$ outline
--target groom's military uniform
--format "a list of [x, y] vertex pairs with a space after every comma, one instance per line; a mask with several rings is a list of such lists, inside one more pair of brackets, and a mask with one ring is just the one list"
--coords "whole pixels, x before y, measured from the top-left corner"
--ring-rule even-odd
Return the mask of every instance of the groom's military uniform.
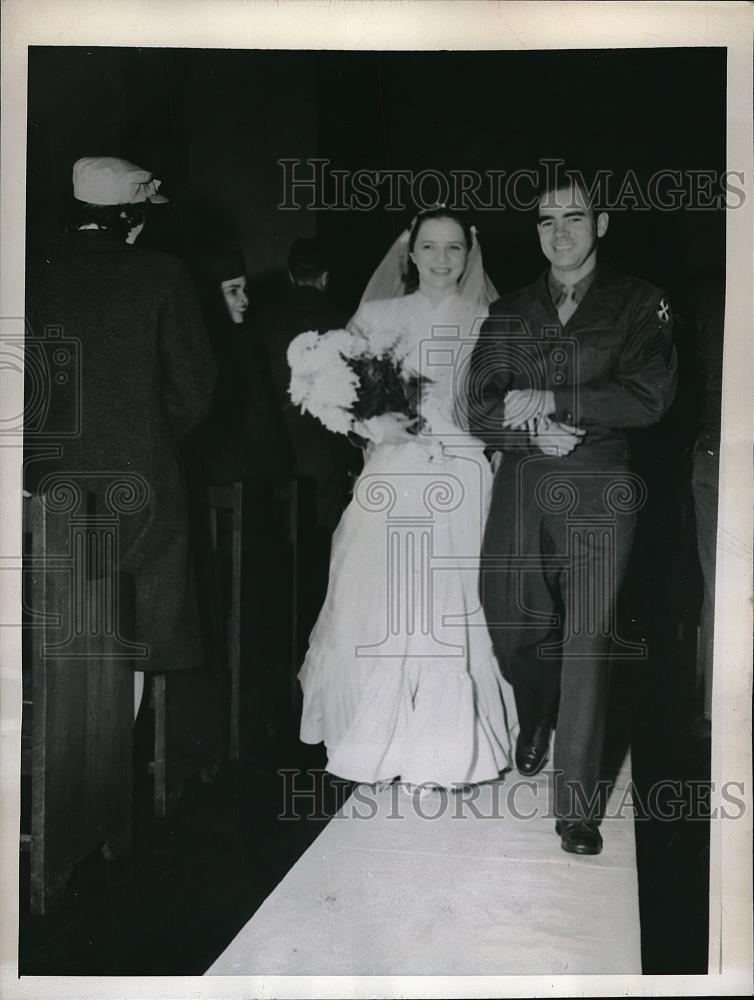
[[[522, 739], [527, 742], [543, 719], [555, 724], [556, 815], [563, 818], [594, 819], [598, 812], [597, 793], [603, 743], [610, 651], [632, 655], [637, 649], [622, 649], [613, 611], [632, 545], [636, 516], [645, 496], [643, 483], [630, 472], [627, 429], [655, 424], [672, 402], [677, 381], [670, 306], [659, 288], [599, 264], [577, 287], [577, 308], [564, 327], [555, 308], [559, 286], [549, 270], [532, 284], [493, 303], [472, 357], [470, 417], [472, 432], [504, 455], [496, 477], [483, 546], [481, 589], [484, 609], [501, 669], [514, 688]], [[584, 440], [566, 457], [551, 457], [529, 444], [526, 432], [503, 430], [504, 400], [509, 389], [551, 389], [556, 404], [551, 419], [578, 426], [586, 432]]]

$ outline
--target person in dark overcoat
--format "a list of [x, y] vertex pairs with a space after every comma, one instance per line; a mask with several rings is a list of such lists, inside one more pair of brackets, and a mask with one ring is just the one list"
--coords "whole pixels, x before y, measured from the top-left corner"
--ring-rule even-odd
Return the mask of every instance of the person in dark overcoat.
[[137, 247], [133, 242], [144, 227], [149, 204], [167, 200], [157, 192], [160, 183], [151, 173], [117, 157], [84, 157], [74, 164], [70, 233], [55, 253], [27, 264], [26, 308], [28, 348], [57, 332], [78, 348], [74, 392], [51, 381], [45, 390], [45, 435], [26, 438], [25, 487], [47, 494], [62, 480], [68, 480], [94, 497], [94, 513], [118, 515], [118, 570], [131, 580], [134, 596], [133, 640], [144, 648], [132, 663], [137, 670], [161, 672], [198, 667], [202, 659], [195, 590], [187, 537], [187, 500], [178, 443], [208, 411], [216, 370], [195, 290], [183, 261], [171, 255]]
[[637, 513], [645, 500], [644, 484], [630, 469], [628, 430], [656, 424], [670, 405], [676, 390], [677, 367], [670, 306], [662, 290], [598, 261], [598, 242], [608, 227], [608, 213], [596, 210], [584, 187], [564, 178], [542, 191], [538, 201], [538, 230], [541, 247], [551, 266], [535, 282], [492, 303], [471, 360], [471, 431], [502, 453], [491, 500], [482, 551], [481, 591], [485, 614], [501, 670], [513, 685], [520, 728], [515, 758], [518, 771], [527, 777], [538, 773], [546, 763], [554, 727], [555, 824], [564, 850], [588, 856], [601, 852], [602, 840], [598, 827], [604, 789], [600, 782], [611, 654], [640, 655], [641, 649], [626, 649], [616, 629], [615, 605], [631, 552]]
[[284, 423], [276, 401], [264, 347], [249, 320], [249, 302], [245, 260], [239, 248], [225, 248], [205, 257], [197, 268], [197, 285], [217, 368], [217, 378], [210, 410], [195, 434], [197, 444], [202, 450], [201, 464], [206, 482], [222, 484], [238, 482], [276, 486], [284, 484], [291, 473], [292, 461]]
[[316, 237], [297, 240], [291, 248], [288, 262], [290, 286], [286, 298], [268, 308], [257, 317], [255, 324], [266, 350], [277, 401], [286, 423], [297, 476], [312, 481], [316, 523], [328, 536], [336, 527], [346, 503], [350, 486], [349, 470], [353, 471], [357, 451], [342, 436], [330, 432], [315, 418], [292, 404], [288, 392], [291, 374], [287, 359], [288, 346], [299, 333], [312, 329], [320, 333], [343, 327], [348, 318], [327, 296], [330, 267], [325, 247]]
[[241, 582], [241, 620], [240, 653], [243, 666], [241, 683], [244, 723], [248, 733], [259, 729], [251, 723], [262, 709], [268, 726], [279, 711], [269, 693], [277, 684], [281, 671], [276, 668], [276, 655], [281, 645], [279, 633], [288, 595], [280, 570], [286, 553], [278, 491], [287, 484], [291, 471], [291, 460], [284, 422], [276, 404], [263, 346], [248, 320], [250, 304], [245, 260], [240, 248], [224, 246], [207, 251], [194, 263], [197, 286], [217, 368], [217, 379], [209, 412], [184, 443], [189, 473], [192, 532], [198, 563], [203, 566], [202, 607], [204, 628], [210, 640], [223, 634], [231, 601], [230, 582], [232, 578], [229, 541], [221, 530], [218, 551], [213, 553], [209, 541], [208, 486], [242, 483]]
[[361, 452], [344, 437], [328, 430], [315, 418], [292, 404], [288, 392], [291, 374], [287, 359], [288, 348], [293, 338], [304, 331], [315, 330], [319, 333], [344, 327], [348, 317], [327, 298], [330, 265], [326, 247], [318, 238], [303, 238], [294, 242], [288, 256], [289, 290], [285, 298], [264, 310], [256, 318], [254, 327], [266, 350], [276, 400], [287, 429], [289, 446], [299, 484], [302, 521], [301, 561], [305, 576], [300, 609], [301, 635], [306, 637], [317, 618], [327, 589], [331, 537], [347, 504], [353, 479], [361, 464]]

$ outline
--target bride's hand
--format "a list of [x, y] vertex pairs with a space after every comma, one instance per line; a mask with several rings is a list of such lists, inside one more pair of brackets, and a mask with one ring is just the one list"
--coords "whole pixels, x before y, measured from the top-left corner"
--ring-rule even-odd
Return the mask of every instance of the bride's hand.
[[397, 414], [383, 414], [357, 423], [354, 427], [356, 433], [378, 444], [385, 443], [403, 443], [411, 438], [410, 430], [416, 426], [416, 419]]
[[525, 426], [529, 433], [530, 442], [545, 454], [556, 457], [563, 457], [571, 453], [582, 441], [586, 432], [582, 429], [571, 425], [550, 420], [545, 417], [528, 421]]

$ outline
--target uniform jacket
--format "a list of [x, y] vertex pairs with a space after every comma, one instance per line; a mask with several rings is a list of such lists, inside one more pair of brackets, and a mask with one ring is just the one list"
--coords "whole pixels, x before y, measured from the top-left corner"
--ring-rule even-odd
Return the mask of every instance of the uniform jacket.
[[648, 426], [658, 421], [670, 405], [676, 390], [677, 360], [672, 338], [672, 316], [664, 292], [644, 280], [625, 275], [607, 265], [599, 265], [593, 284], [564, 328], [561, 324], [547, 287], [547, 271], [529, 286], [504, 296], [492, 304], [472, 358], [472, 402], [469, 413], [473, 431], [490, 446], [505, 449], [521, 443], [521, 433], [501, 432], [505, 395], [509, 389], [541, 388], [553, 390], [556, 407], [553, 418], [584, 428], [587, 437], [572, 454], [584, 460], [594, 447], [603, 443], [626, 444], [626, 430]]
[[[44, 390], [47, 411], [43, 426], [26, 431], [26, 488], [39, 489], [48, 475], [68, 477], [94, 495], [97, 513], [111, 513], [118, 500], [107, 487], [123, 475], [135, 487], [134, 502], [118, 508], [119, 568], [129, 577], [135, 592], [135, 641], [148, 645], [148, 657], [133, 663], [138, 669], [165, 670], [197, 666], [199, 657], [196, 605], [188, 549], [185, 483], [178, 449], [179, 441], [207, 413], [216, 376], [211, 351], [195, 292], [183, 263], [173, 256], [125, 244], [105, 230], [86, 230], [73, 234], [56, 255], [27, 265], [27, 345], [40, 345], [50, 356], [51, 338], [59, 336], [73, 346], [76, 364], [65, 387], [50, 379]], [[37, 446], [52, 443], [63, 449], [60, 458], [38, 457]], [[68, 432], [77, 423], [77, 434]]]

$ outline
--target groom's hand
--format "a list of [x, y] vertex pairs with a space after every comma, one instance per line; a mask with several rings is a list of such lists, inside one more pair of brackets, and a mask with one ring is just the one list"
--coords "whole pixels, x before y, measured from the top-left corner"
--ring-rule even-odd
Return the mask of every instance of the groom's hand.
[[585, 431], [577, 427], [543, 418], [538, 420], [531, 421], [527, 426], [531, 443], [545, 454], [557, 457], [563, 457], [571, 453], [584, 439]]
[[549, 390], [533, 389], [514, 389], [507, 393], [504, 400], [504, 406], [503, 427], [513, 430], [525, 428], [532, 422], [546, 418], [555, 411], [555, 402], [553, 393]]

